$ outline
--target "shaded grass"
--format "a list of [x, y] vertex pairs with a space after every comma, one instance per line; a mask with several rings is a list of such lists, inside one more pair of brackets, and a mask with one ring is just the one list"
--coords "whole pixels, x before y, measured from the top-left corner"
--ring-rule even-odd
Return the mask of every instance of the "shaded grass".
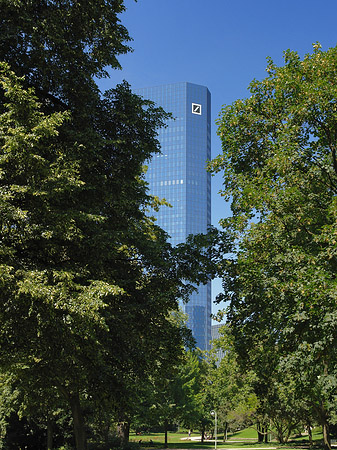
[[[228, 434], [228, 439], [224, 444], [223, 439], [223, 434], [218, 435], [217, 442], [217, 448], [224, 449], [233, 449], [231, 448], [246, 449], [276, 448], [284, 450], [305, 449], [309, 448], [308, 435], [297, 436], [293, 438], [286, 444], [280, 444], [275, 440], [269, 443], [257, 443], [257, 431], [253, 428], [249, 428], [237, 432]], [[203, 443], [193, 440], [187, 440], [188, 436], [188, 432], [173, 433], [175, 432], [168, 432], [168, 445], [169, 449], [190, 449], [194, 450], [203, 449], [214, 449], [215, 444], [214, 440], [207, 440]], [[142, 449], [153, 450], [164, 448], [164, 433], [150, 433], [139, 435], [130, 434], [130, 441], [140, 442]], [[318, 430], [314, 430], [313, 435], [315, 450], [323, 448], [321, 443], [322, 437], [322, 433]], [[199, 437], [200, 433], [192, 433], [190, 437]]]

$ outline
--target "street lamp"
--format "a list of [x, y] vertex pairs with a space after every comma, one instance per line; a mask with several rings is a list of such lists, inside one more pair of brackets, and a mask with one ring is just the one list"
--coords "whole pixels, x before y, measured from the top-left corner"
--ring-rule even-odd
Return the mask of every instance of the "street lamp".
[[215, 422], [215, 450], [217, 449], [217, 414], [215, 410], [213, 410], [212, 412], [211, 410], [211, 415], [214, 416]]

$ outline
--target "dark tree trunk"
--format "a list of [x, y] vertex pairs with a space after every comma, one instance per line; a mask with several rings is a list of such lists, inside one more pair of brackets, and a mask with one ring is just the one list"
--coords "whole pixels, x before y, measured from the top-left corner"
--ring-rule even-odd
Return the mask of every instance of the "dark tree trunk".
[[74, 431], [76, 446], [76, 450], [87, 450], [87, 445], [85, 427], [83, 413], [81, 407], [78, 393], [74, 394], [71, 394], [69, 397], [70, 404], [72, 412]]
[[228, 423], [226, 422], [225, 421], [224, 432], [224, 440], [222, 441], [226, 442], [227, 440], [228, 427]]
[[311, 423], [309, 422], [307, 422], [308, 437], [309, 437], [310, 448], [314, 447], [313, 446], [313, 441], [312, 434]]
[[105, 444], [108, 444], [109, 438], [110, 429], [110, 425], [107, 421], [106, 423], [103, 430], [103, 437]]
[[165, 437], [164, 448], [168, 448], [168, 422], [166, 419], [164, 422]]
[[51, 419], [49, 417], [47, 420], [47, 450], [52, 450], [53, 446], [53, 423]]
[[268, 443], [268, 426], [266, 426], [265, 428], [264, 426], [264, 431], [265, 433], [264, 438], [264, 442], [267, 443]]
[[321, 401], [319, 408], [319, 412], [320, 420], [322, 428], [323, 438], [324, 449], [327, 450], [331, 450], [330, 429], [328, 419], [328, 415], [324, 405]]
[[204, 443], [205, 433], [205, 425], [202, 425], [201, 434], [201, 443]]
[[127, 421], [120, 421], [117, 426], [117, 434], [121, 441], [122, 446], [124, 446], [128, 444], [129, 440], [130, 427], [130, 423]]
[[[330, 425], [329, 427], [328, 415], [323, 403], [322, 401], [321, 404], [321, 420], [322, 422], [323, 440], [325, 450], [331, 450]], [[328, 376], [328, 363], [325, 361], [323, 361], [324, 367], [324, 375]], [[336, 169], [336, 156], [334, 153], [334, 161], [335, 171]]]
[[331, 443], [329, 429], [329, 425], [327, 420], [325, 419], [322, 424], [323, 437], [324, 445], [324, 449], [327, 450], [331, 450]]
[[260, 423], [257, 423], [257, 429], [258, 437], [258, 441], [259, 443], [263, 443], [264, 437], [263, 431], [262, 427]]

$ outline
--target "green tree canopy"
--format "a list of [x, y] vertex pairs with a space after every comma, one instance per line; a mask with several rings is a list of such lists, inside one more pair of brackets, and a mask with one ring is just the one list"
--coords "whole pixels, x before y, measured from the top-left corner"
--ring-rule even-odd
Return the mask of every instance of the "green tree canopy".
[[[182, 355], [182, 329], [168, 320], [170, 313], [178, 308], [178, 298], [186, 301], [194, 283], [207, 281], [208, 252], [199, 249], [213, 237], [197, 238], [188, 244], [194, 253], [189, 256], [184, 245], [174, 250], [167, 242], [167, 236], [148, 215], [148, 210], [155, 205], [144, 179], [144, 166], [154, 153], [159, 152], [157, 129], [165, 124], [168, 115], [161, 109], [133, 94], [126, 82], [102, 94], [97, 87], [96, 78], [107, 75], [106, 69], [119, 67], [117, 57], [128, 50], [129, 35], [118, 19], [125, 7], [122, 0], [80, 2], [67, 0], [28, 2], [8, 0], [1, 2], [0, 37], [1, 81], [0, 98], [0, 235], [1, 245], [0, 256], [1, 316], [0, 344], [1, 372], [20, 379], [26, 403], [35, 390], [48, 396], [56, 388], [72, 409], [77, 449], [87, 448], [81, 403], [89, 402], [95, 407], [118, 405], [120, 392], [149, 376], [164, 373], [166, 367]], [[124, 420], [123, 411], [116, 407], [116, 420]]]
[[337, 67], [337, 47], [324, 52], [315, 43], [313, 55], [305, 55], [303, 61], [296, 52], [285, 51], [285, 65], [279, 68], [270, 60], [267, 68], [268, 76], [262, 81], [253, 81], [250, 86], [251, 97], [237, 101], [223, 109], [218, 124], [224, 152], [209, 165], [213, 171], [224, 171], [224, 194], [232, 200], [233, 217], [223, 221], [223, 225], [232, 232], [237, 246], [237, 259], [228, 265], [224, 278], [231, 302], [229, 316], [239, 352], [256, 370], [284, 370], [302, 373], [297, 388], [310, 395], [312, 406], [324, 427], [325, 443], [329, 448], [328, 424], [336, 421], [334, 394], [336, 383], [336, 264], [336, 219], [337, 165], [336, 161], [337, 123], [337, 92], [335, 80]]
[[64, 107], [71, 109], [74, 116], [89, 116], [88, 106], [93, 106], [92, 101], [96, 102], [98, 90], [94, 77], [106, 77], [108, 68], [121, 68], [117, 57], [129, 51], [128, 43], [131, 39], [125, 27], [121, 24], [120, 15], [125, 9], [124, 0], [92, 0], [81, 2], [70, 0], [42, 0], [38, 2], [17, 0], [2, 0], [0, 26], [1, 30], [0, 45], [0, 60], [8, 62], [18, 76], [25, 76], [25, 83], [35, 87], [37, 96], [51, 103], [51, 108]]

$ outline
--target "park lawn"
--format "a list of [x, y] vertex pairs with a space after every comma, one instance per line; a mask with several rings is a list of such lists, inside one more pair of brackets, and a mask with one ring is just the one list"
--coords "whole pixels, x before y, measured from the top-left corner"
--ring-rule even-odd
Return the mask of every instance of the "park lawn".
[[[312, 432], [312, 436], [314, 441], [321, 440], [323, 439], [323, 435], [322, 431], [320, 427], [316, 427], [318, 428], [314, 428]], [[299, 441], [304, 440], [308, 441], [309, 439], [308, 435], [306, 433], [305, 435], [303, 434], [302, 436], [298, 436], [292, 437], [291, 441]]]
[[[142, 440], [142, 443], [150, 442], [151, 439], [154, 444], [159, 443], [164, 443], [165, 434], [160, 432], [156, 433], [155, 432], [151, 433], [143, 433], [140, 435], [136, 435], [134, 432], [130, 432], [130, 441], [138, 442]], [[184, 432], [168, 432], [168, 443], [174, 443], [185, 442], [181, 439], [185, 438], [186, 440], [188, 437], [188, 431]], [[191, 436], [199, 437], [199, 433], [192, 433]]]
[[[215, 444], [214, 440], [206, 440], [202, 445], [199, 439], [196, 441], [192, 440], [188, 440], [188, 432], [181, 433], [169, 432], [168, 435], [168, 443], [170, 449], [213, 449]], [[164, 442], [164, 433], [152, 433], [137, 435], [134, 433], [130, 433], [130, 441], [136, 442], [140, 442], [142, 448], [152, 449], [163, 448]], [[232, 447], [243, 448], [247, 447], [247, 442], [241, 442], [223, 443], [223, 435], [219, 435], [217, 441], [217, 447], [220, 448]], [[260, 444], [252, 442], [249, 446], [253, 446], [257, 448], [275, 446], [275, 444]], [[199, 437], [200, 433], [192, 433], [190, 437]], [[257, 441], [257, 435], [255, 431], [255, 436]]]
[[[257, 440], [257, 430], [253, 428], [246, 428], [246, 429], [235, 432], [229, 432], [227, 436], [228, 440], [234, 439], [232, 440], [238, 440], [243, 439], [243, 440], [247, 439], [252, 440]], [[223, 435], [221, 435], [221, 438], [223, 438]]]
[[[251, 441], [257, 440], [257, 430], [254, 428], [248, 428], [232, 433], [228, 433], [228, 441], [235, 440], [253, 440]], [[320, 427], [314, 428], [312, 433], [314, 442], [323, 439], [322, 431]], [[289, 441], [295, 442], [299, 442], [303, 440], [307, 441], [310, 439], [307, 434], [292, 436]], [[223, 439], [223, 435], [220, 435], [221, 440]], [[275, 438], [271, 439], [274, 443]]]
[[[257, 431], [253, 428], [248, 428], [228, 435], [228, 439], [226, 443], [223, 442], [223, 434], [218, 435], [217, 444], [217, 448], [226, 449], [238, 448], [239, 449], [247, 449], [274, 448], [276, 447], [283, 450], [293, 450], [302, 446], [308, 439], [307, 435], [293, 437], [287, 444], [281, 445], [274, 440], [269, 443], [257, 443]], [[168, 432], [168, 441], [169, 449], [214, 449], [214, 440], [206, 440], [202, 445], [200, 441], [188, 440], [188, 432]], [[155, 450], [164, 447], [164, 433], [150, 433], [138, 435], [134, 433], [130, 433], [130, 441], [140, 442], [142, 448], [149, 450]], [[313, 438], [317, 445], [322, 440], [322, 434], [319, 428], [313, 431]], [[191, 434], [191, 438], [201, 436], [196, 431]]]

